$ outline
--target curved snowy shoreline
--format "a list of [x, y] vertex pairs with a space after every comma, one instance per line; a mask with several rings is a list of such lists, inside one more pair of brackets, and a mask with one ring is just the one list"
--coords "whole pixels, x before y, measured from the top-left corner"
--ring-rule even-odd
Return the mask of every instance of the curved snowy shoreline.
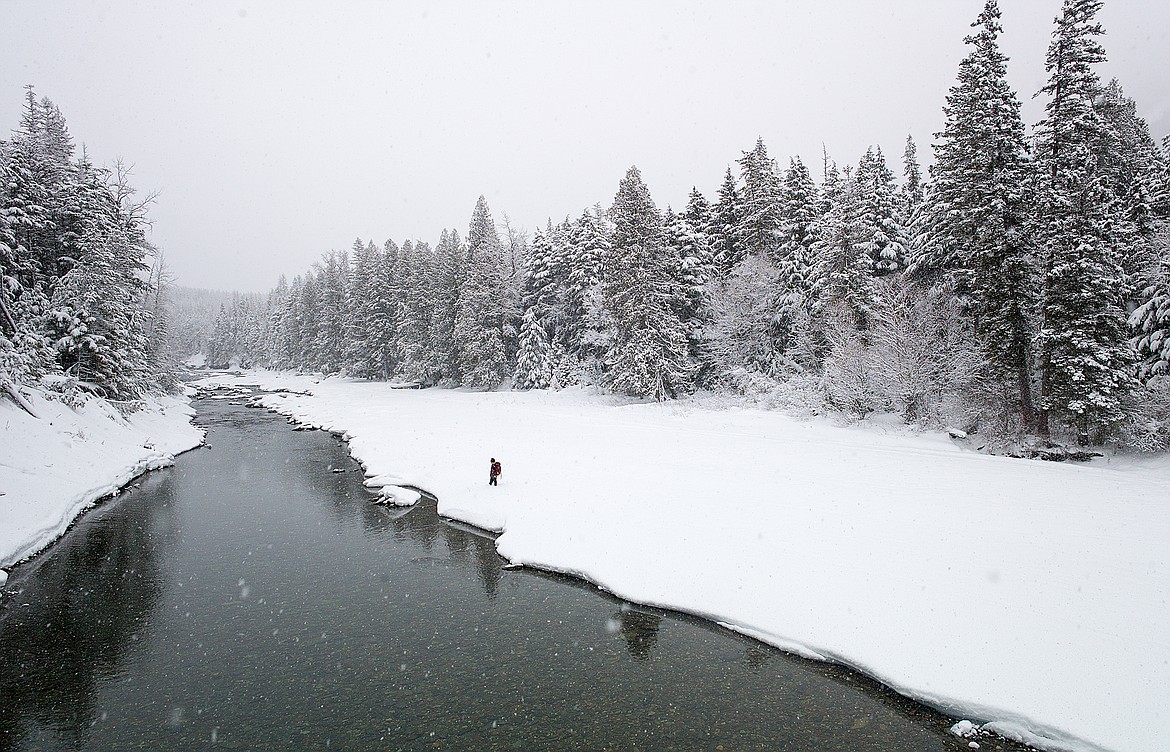
[[[992, 722], [988, 729], [1050, 749], [1150, 752], [1170, 748], [1170, 726], [1163, 721], [1170, 702], [1170, 565], [1164, 542], [1170, 535], [1170, 468], [1164, 458], [1132, 467], [1070, 466], [980, 456], [957, 449], [944, 437], [845, 429], [753, 410], [712, 411], [681, 403], [639, 404], [582, 392], [482, 393], [443, 390], [401, 391], [379, 384], [270, 374], [211, 380], [313, 392], [265, 396], [264, 406], [347, 436], [351, 452], [378, 481], [423, 488], [439, 497], [440, 514], [502, 533], [496, 545], [513, 563], [579, 575], [628, 600], [702, 616], [791, 651], [844, 664], [951, 715]], [[488, 456], [502, 458], [505, 469], [499, 489], [486, 484]]]
[[92, 398], [77, 411], [33, 391], [29, 402], [40, 418], [35, 418], [8, 401], [0, 400], [0, 511], [0, 569], [31, 558], [62, 536], [79, 515], [118, 491], [143, 473], [173, 464], [176, 455], [203, 444], [204, 431], [190, 423], [194, 413], [186, 397], [146, 397], [144, 407], [125, 418], [105, 400]]

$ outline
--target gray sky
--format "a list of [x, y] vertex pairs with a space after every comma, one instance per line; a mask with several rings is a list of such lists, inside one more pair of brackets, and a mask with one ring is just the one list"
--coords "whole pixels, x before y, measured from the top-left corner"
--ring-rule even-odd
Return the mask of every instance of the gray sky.
[[[818, 178], [822, 141], [838, 163], [855, 162], [869, 144], [880, 145], [898, 174], [905, 136], [912, 133], [926, 162], [932, 133], [942, 127], [941, 107], [965, 50], [962, 40], [984, 0], [826, 0], [802, 2], [250, 2], [0, 2], [0, 130], [8, 134], [17, 125], [25, 83], [60, 106], [74, 137], [101, 164], [120, 156], [135, 165], [134, 181], [141, 191], [160, 190], [152, 234], [183, 286], [267, 291], [281, 273], [300, 274], [325, 250], [348, 248], [354, 237], [437, 240], [441, 227], [465, 230], [477, 195], [485, 194], [496, 218], [529, 230], [598, 202], [608, 206], [628, 165], [638, 164], [659, 207], [682, 207], [693, 184], [713, 199], [724, 171], [760, 135], [782, 167], [798, 153]], [[1105, 78], [1117, 76], [1159, 137], [1170, 131], [1170, 4], [1161, 0], [1108, 0], [1099, 18], [1107, 28]], [[1031, 126], [1042, 114], [1043, 60], [1060, 0], [1001, 0], [1010, 75]]]

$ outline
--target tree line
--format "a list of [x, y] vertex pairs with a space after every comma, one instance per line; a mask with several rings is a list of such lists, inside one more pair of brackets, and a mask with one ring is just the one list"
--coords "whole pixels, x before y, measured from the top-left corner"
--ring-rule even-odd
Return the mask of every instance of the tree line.
[[129, 402], [146, 391], [172, 388], [175, 376], [166, 355], [167, 322], [164, 301], [164, 267], [160, 253], [147, 241], [148, 209], [154, 197], [139, 197], [129, 181], [129, 170], [119, 162], [111, 168], [95, 167], [84, 150], [78, 156], [63, 116], [49, 98], [38, 98], [30, 85], [18, 127], [7, 141], [0, 141], [0, 385], [10, 397], [23, 403], [17, 388], [35, 384], [51, 393], [77, 398], [82, 390]]
[[[1118, 82], [1103, 83], [1096, 70], [1105, 57], [1097, 15], [1103, 0], [1065, 0], [1047, 52], [1044, 119], [1027, 129], [999, 47], [1001, 16], [995, 0], [989, 0], [972, 25], [927, 176], [922, 174], [913, 140], [906, 139], [899, 181], [878, 146], [848, 165], [821, 155], [817, 179], [798, 156], [781, 168], [760, 139], [728, 168], [712, 200], [693, 189], [684, 207], [659, 209], [636, 167], [622, 177], [613, 200], [527, 234], [496, 223], [483, 196], [476, 202], [466, 234], [444, 229], [437, 241], [356, 241], [348, 251], [327, 253], [311, 270], [277, 286], [263, 301], [242, 297], [222, 307], [206, 343], [210, 360], [484, 389], [596, 385], [636, 397], [668, 400], [702, 389], [855, 414], [892, 410], [921, 425], [949, 425], [1005, 438], [1032, 434], [1092, 443], [1118, 437], [1144, 449], [1170, 443], [1170, 144], [1157, 142]], [[11, 379], [56, 370], [128, 395], [159, 378], [160, 342], [167, 328], [142, 231], [144, 203], [134, 204], [120, 171], [110, 174], [73, 158], [62, 118], [46, 99], [36, 104], [31, 93], [20, 129], [0, 150], [5, 177], [0, 232], [4, 314], [0, 352]], [[103, 210], [72, 211], [68, 198], [97, 183], [112, 197]], [[110, 347], [122, 347], [132, 358], [109, 357]]]
[[900, 185], [880, 148], [870, 148], [856, 164], [841, 166], [824, 154], [819, 186], [798, 156], [781, 170], [761, 139], [729, 168], [713, 202], [694, 189], [682, 210], [659, 210], [635, 166], [622, 178], [613, 201], [527, 235], [510, 231], [502, 239], [482, 196], [474, 208], [466, 237], [444, 229], [437, 244], [356, 241], [349, 252], [330, 252], [309, 272], [277, 286], [263, 309], [221, 312], [224, 336], [236, 337], [247, 360], [277, 367], [490, 389], [509, 381], [517, 390], [592, 384], [637, 397], [668, 399], [700, 389], [748, 391], [811, 383], [830, 407], [860, 415], [890, 408], [921, 424], [957, 423], [1001, 436], [1037, 434], [1094, 443], [1117, 435], [1146, 448], [1166, 445], [1170, 412], [1170, 288], [1170, 158], [1116, 80], [1103, 84], [1095, 67], [1105, 60], [1097, 0], [1065, 0], [1046, 58], [1045, 117], [1028, 132], [999, 47], [1001, 16], [995, 0], [989, 0], [964, 41], [968, 50], [944, 105], [945, 125], [933, 142], [935, 161], [924, 179], [912, 138], [905, 143]]

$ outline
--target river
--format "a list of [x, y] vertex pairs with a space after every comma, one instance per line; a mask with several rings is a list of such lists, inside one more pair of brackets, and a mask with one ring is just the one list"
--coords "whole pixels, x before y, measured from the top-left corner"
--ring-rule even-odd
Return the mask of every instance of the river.
[[[696, 618], [626, 604], [582, 582], [523, 569], [506, 570], [490, 535], [437, 517], [433, 499], [407, 510], [371, 504], [360, 469], [337, 438], [323, 431], [293, 431], [282, 417], [210, 397], [196, 402], [211, 447], [190, 452], [92, 511], [47, 552], [14, 570], [0, 605], [0, 750], [348, 749], [387, 750], [968, 750], [968, 742], [947, 733], [953, 720], [917, 705], [850, 671], [794, 657]], [[983, 739], [982, 749], [1025, 749], [1000, 740]]]

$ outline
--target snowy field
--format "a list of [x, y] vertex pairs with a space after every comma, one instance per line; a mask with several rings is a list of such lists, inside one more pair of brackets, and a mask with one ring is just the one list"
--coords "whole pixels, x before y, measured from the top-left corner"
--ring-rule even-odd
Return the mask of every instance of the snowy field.
[[[441, 514], [502, 532], [498, 550], [513, 562], [580, 575], [629, 600], [700, 614], [793, 652], [850, 665], [921, 701], [1009, 736], [1051, 749], [1166, 752], [1170, 743], [1170, 462], [1103, 460], [1089, 467], [983, 456], [958, 448], [942, 435], [916, 435], [896, 429], [845, 428], [753, 410], [710, 410], [689, 403], [639, 404], [579, 391], [478, 393], [446, 390], [393, 390], [382, 384], [270, 374], [204, 380], [312, 392], [266, 396], [263, 403], [302, 421], [345, 433], [372, 482], [404, 504], [414, 500], [395, 485], [417, 486], [438, 495]], [[504, 463], [500, 486], [487, 486], [491, 456]]]
[[105, 400], [92, 399], [78, 411], [35, 394], [30, 402], [40, 418], [34, 418], [8, 400], [0, 400], [0, 568], [30, 557], [59, 537], [79, 514], [98, 500], [111, 494], [143, 472], [172, 464], [175, 454], [200, 445], [204, 432], [190, 423], [193, 412], [185, 397], [148, 398], [145, 408], [124, 418]]

